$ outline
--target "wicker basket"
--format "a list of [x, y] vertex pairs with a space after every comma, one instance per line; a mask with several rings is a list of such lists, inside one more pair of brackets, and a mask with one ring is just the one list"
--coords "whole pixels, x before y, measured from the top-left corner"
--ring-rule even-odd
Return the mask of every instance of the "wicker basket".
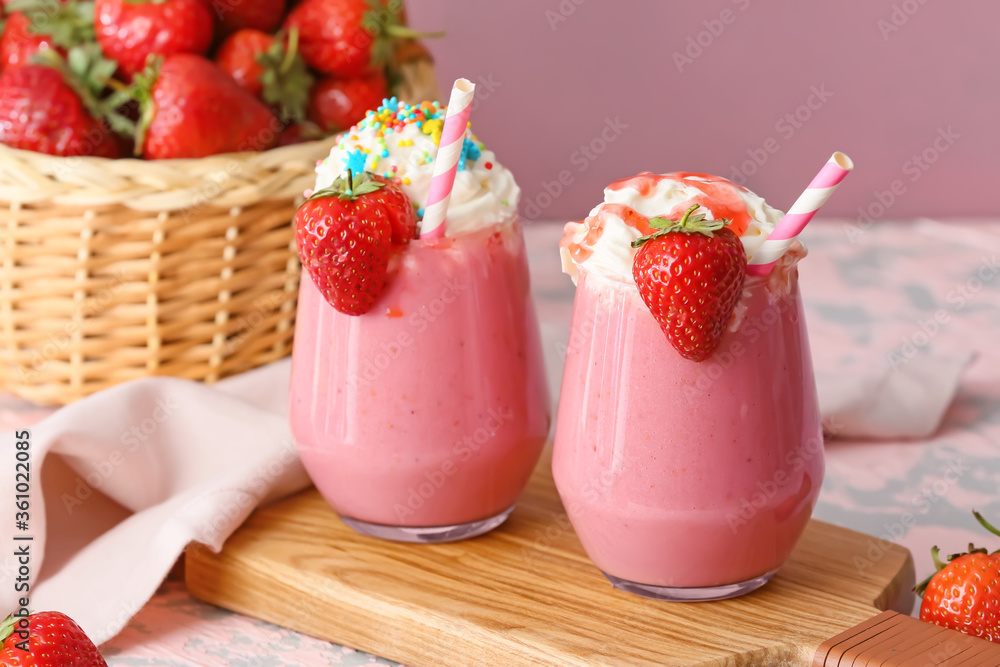
[[[291, 351], [299, 270], [290, 221], [303, 190], [313, 186], [315, 162], [328, 154], [332, 139], [262, 152], [214, 156], [198, 160], [145, 161], [54, 157], [0, 146], [0, 310], [0, 388], [40, 404], [64, 404], [127, 380], [153, 375], [167, 375], [210, 382], [279, 359]], [[431, 60], [420, 44], [409, 43], [399, 50], [400, 98], [415, 101], [438, 97]]]

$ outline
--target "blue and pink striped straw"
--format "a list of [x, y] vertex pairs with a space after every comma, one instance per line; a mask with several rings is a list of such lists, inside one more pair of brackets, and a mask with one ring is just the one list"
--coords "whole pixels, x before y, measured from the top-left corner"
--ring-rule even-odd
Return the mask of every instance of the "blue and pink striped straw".
[[763, 243], [748, 264], [747, 271], [750, 275], [767, 275], [776, 263], [796, 239], [816, 213], [827, 201], [854, 166], [852, 160], [843, 152], [835, 152], [801, 195], [778, 223], [773, 231]]

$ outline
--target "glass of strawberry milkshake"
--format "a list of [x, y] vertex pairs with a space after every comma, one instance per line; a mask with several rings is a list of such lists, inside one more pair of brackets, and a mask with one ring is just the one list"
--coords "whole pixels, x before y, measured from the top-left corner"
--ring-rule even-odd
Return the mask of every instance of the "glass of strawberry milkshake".
[[417, 240], [416, 225], [427, 197], [445, 110], [435, 102], [412, 106], [390, 100], [345, 134], [318, 168], [317, 190], [296, 217], [297, 240], [304, 267], [299, 300], [290, 389], [290, 422], [304, 465], [323, 496], [353, 529], [372, 536], [411, 542], [438, 542], [478, 536], [505, 521], [535, 466], [548, 433], [550, 418], [538, 326], [530, 292], [526, 256], [517, 210], [520, 191], [509, 171], [467, 130], [443, 237]]
[[750, 191], [719, 177], [691, 173], [644, 174], [610, 184], [601, 203], [584, 222], [567, 224], [561, 247], [564, 271], [577, 283], [570, 348], [567, 355], [556, 426], [553, 471], [560, 496], [586, 552], [617, 589], [665, 600], [713, 600], [744, 594], [765, 584], [788, 557], [810, 517], [823, 477], [822, 432], [795, 265], [805, 252], [796, 242], [767, 276], [747, 275], [746, 264], [783, 215]]

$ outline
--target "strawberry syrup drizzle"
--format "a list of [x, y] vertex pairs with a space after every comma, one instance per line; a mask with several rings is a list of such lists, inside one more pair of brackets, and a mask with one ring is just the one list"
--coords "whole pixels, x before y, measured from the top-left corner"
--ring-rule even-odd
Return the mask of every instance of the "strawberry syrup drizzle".
[[742, 236], [746, 231], [752, 218], [740, 193], [748, 190], [730, 181], [713, 175], [685, 172], [674, 172], [661, 175], [644, 172], [634, 177], [613, 182], [608, 188], [614, 191], [629, 188], [636, 190], [641, 196], [647, 196], [663, 181], [677, 181], [699, 190], [702, 194], [678, 204], [670, 211], [662, 215], [671, 219], [678, 219], [691, 206], [696, 203], [710, 210], [716, 219], [725, 218], [732, 222], [727, 226], [738, 236]]
[[571, 256], [577, 263], [581, 263], [590, 257], [593, 252], [592, 247], [600, 238], [603, 233], [608, 216], [614, 216], [620, 218], [628, 225], [640, 231], [642, 235], [651, 234], [657, 230], [649, 226], [648, 219], [643, 216], [630, 207], [621, 204], [605, 203], [600, 208], [596, 214], [585, 221], [577, 224], [586, 224], [588, 228], [587, 234], [581, 241], [574, 243], [573, 238], [574, 233], [571, 229], [566, 231], [560, 244], [561, 247], [568, 248]]

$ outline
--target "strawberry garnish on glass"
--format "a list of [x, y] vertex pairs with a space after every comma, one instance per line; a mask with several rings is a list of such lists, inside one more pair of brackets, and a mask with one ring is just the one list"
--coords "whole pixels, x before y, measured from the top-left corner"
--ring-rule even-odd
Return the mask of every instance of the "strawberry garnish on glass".
[[348, 168], [347, 175], [339, 178], [330, 187], [314, 192], [299, 209], [295, 217], [295, 237], [302, 264], [318, 290], [337, 311], [350, 315], [361, 315], [371, 310], [381, 295], [387, 283], [390, 260], [394, 252], [406, 246], [416, 233], [416, 216], [412, 205], [396, 183], [366, 172], [355, 175]]
[[696, 214], [697, 204], [688, 209], [678, 222], [660, 216], [650, 219], [648, 225], [658, 231], [633, 241], [632, 246], [639, 248], [633, 260], [633, 276], [640, 295], [674, 348], [684, 357], [693, 361], [701, 361], [711, 356], [718, 345], [739, 299], [746, 274], [747, 257], [741, 240], [728, 228], [726, 220], [707, 221], [704, 214]]
[[[951, 554], [942, 562], [939, 548], [935, 545], [931, 551], [936, 570], [932, 576], [913, 589], [923, 596], [920, 612], [921, 620], [956, 630], [1000, 644], [1000, 550], [990, 552], [984, 548], [976, 548], [971, 542], [966, 553]], [[974, 511], [974, 515], [978, 522], [993, 535], [1000, 536], [1000, 530], [992, 525], [979, 513]]]

